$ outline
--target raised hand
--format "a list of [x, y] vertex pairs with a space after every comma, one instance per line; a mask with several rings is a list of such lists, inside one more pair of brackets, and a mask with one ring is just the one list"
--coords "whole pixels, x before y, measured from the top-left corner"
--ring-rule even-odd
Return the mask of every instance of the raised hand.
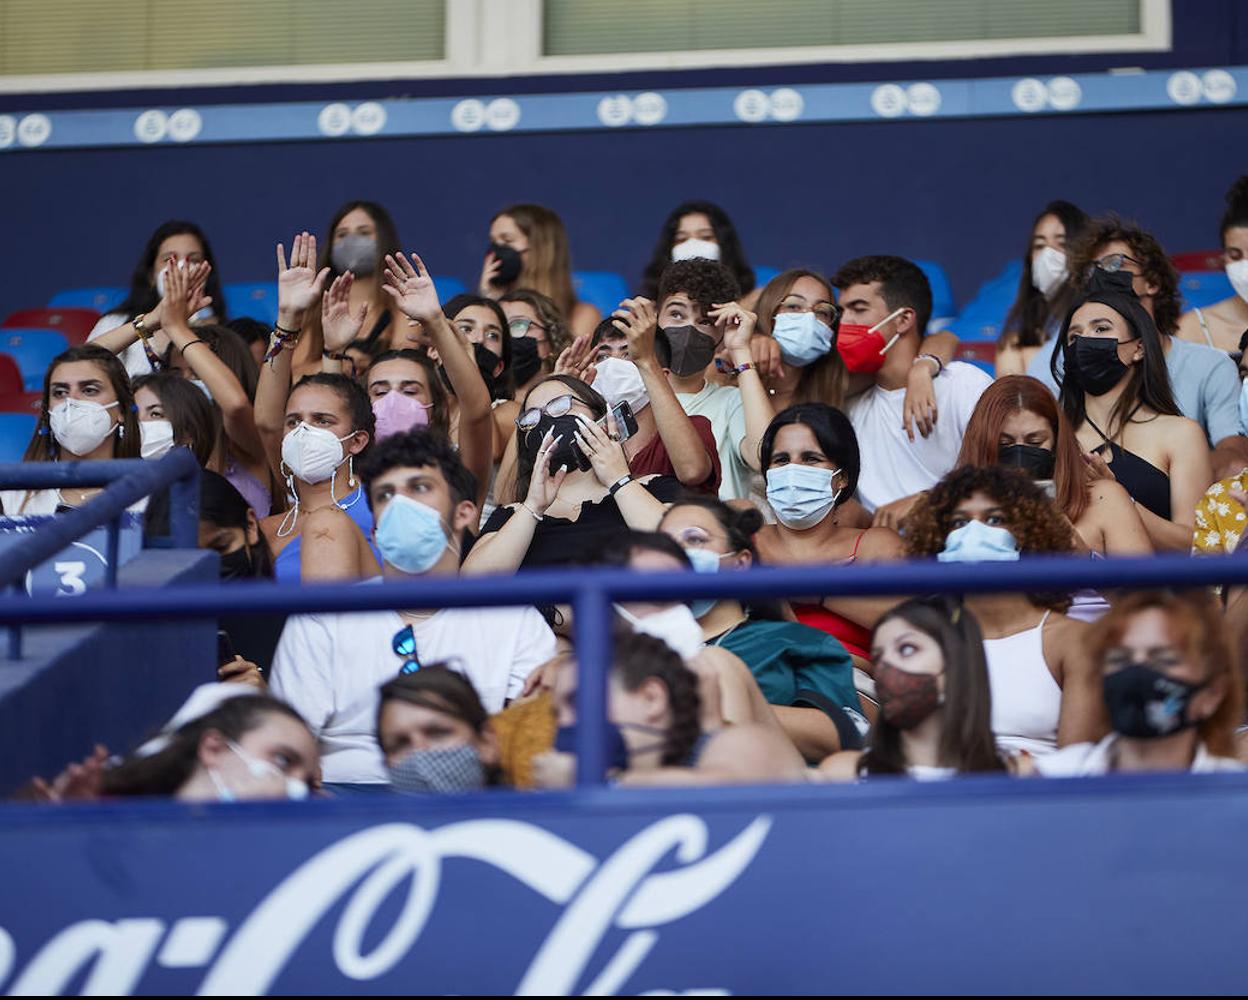
[[576, 417], [581, 428], [574, 436], [576, 442], [591, 463], [595, 476], [603, 486], [610, 487], [631, 472], [622, 447], [618, 440], [618, 433], [612, 416], [607, 414], [608, 429], [604, 431], [598, 424], [583, 417]]
[[500, 297], [500, 288], [493, 283], [502, 267], [502, 262], [492, 250], [486, 254], [479, 282], [478, 292], [480, 296], [496, 299]]
[[322, 299], [322, 325], [324, 349], [330, 353], [341, 354], [358, 336], [368, 312], [368, 302], [362, 303], [358, 311], [354, 313], [350, 310], [349, 297], [354, 278], [352, 272], [347, 271], [335, 279]]
[[580, 335], [557, 357], [553, 370], [554, 374], [570, 375], [591, 385], [596, 375], [596, 367], [590, 335]]
[[401, 251], [396, 256], [386, 255], [383, 288], [399, 308], [408, 318], [426, 324], [441, 316], [441, 307], [433, 281], [421, 258], [413, 252], [410, 260]]
[[535, 459], [528, 492], [524, 504], [534, 513], [541, 517], [554, 502], [560, 488], [569, 471], [566, 467], [561, 467], [553, 476], [550, 471], [550, 459], [552, 453], [563, 437], [553, 437], [553, 430], [548, 430], [542, 441]]
[[757, 321], [756, 314], [743, 308], [737, 301], [721, 304], [715, 304], [707, 315], [723, 332], [722, 347], [731, 355], [741, 354], [745, 361], [751, 360], [751, 340]]
[[630, 357], [635, 362], [649, 361], [655, 357], [655, 340], [657, 329], [657, 314], [653, 302], [643, 297], [627, 299], [620, 303], [620, 307], [612, 313], [612, 325], [627, 338]]
[[34, 779], [32, 785], [39, 798], [48, 802], [61, 802], [77, 800], [92, 800], [100, 798], [100, 788], [104, 771], [110, 755], [105, 747], [97, 744], [92, 753], [80, 763], [72, 763], [50, 783], [41, 778]]
[[169, 256], [165, 270], [165, 293], [160, 305], [161, 323], [166, 328], [187, 326], [189, 319], [210, 299], [202, 294], [211, 266], [207, 261], [200, 262], [182, 267], [177, 266], [175, 257]]
[[277, 249], [279, 314], [290, 320], [301, 319], [304, 312], [318, 300], [331, 269], [326, 267], [317, 272], [316, 268], [317, 252], [316, 237], [304, 231], [293, 238], [289, 267], [287, 263], [283, 245], [279, 243]]

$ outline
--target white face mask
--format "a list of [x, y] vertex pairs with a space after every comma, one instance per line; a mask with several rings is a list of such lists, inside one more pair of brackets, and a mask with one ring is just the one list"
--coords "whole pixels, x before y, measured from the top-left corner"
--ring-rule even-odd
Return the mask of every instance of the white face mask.
[[1065, 253], [1052, 247], [1047, 246], [1033, 253], [1031, 264], [1031, 278], [1034, 287], [1046, 297], [1051, 297], [1065, 280], [1067, 276], [1067, 258]]
[[633, 615], [618, 603], [614, 608], [632, 627], [635, 632], [648, 635], [663, 641], [684, 660], [689, 660], [698, 655], [705, 646], [701, 627], [688, 606], [680, 604], [642, 618]]
[[168, 453], [174, 445], [174, 436], [171, 422], [166, 420], [140, 421], [141, 444], [140, 452], [143, 459], [158, 459]]
[[72, 398], [66, 399], [50, 410], [49, 417], [51, 432], [62, 449], [76, 456], [87, 455], [97, 449], [119, 425], [115, 424], [108, 410], [119, 405], [117, 400], [103, 406], [95, 401]]
[[329, 431], [321, 428], [314, 428], [303, 421], [284, 437], [280, 457], [294, 476], [310, 484], [318, 484], [331, 478], [336, 470], [346, 459], [342, 442], [350, 438], [353, 434], [338, 438]]
[[671, 256], [672, 261], [684, 261], [699, 258], [715, 261], [720, 261], [720, 246], [715, 242], [696, 239], [689, 239], [672, 247]]
[[604, 396], [609, 406], [614, 407], [623, 402], [627, 402], [635, 414], [648, 405], [650, 401], [639, 371], [635, 363], [626, 359], [610, 357], [597, 362], [597, 373], [591, 386]]
[[1230, 262], [1224, 267], [1229, 281], [1237, 294], [1243, 301], [1248, 302], [1248, 258]]

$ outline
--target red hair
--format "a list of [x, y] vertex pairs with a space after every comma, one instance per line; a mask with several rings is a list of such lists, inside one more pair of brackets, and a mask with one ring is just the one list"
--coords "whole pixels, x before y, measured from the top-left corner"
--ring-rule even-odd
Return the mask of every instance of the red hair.
[[965, 431], [958, 466], [997, 466], [1000, 437], [1005, 421], [1016, 413], [1027, 412], [1039, 416], [1049, 424], [1054, 439], [1056, 504], [1074, 524], [1081, 517], [1088, 505], [1087, 481], [1082, 458], [1082, 450], [1068, 421], [1050, 391], [1039, 380], [1023, 375], [1009, 375], [996, 380], [981, 396]]

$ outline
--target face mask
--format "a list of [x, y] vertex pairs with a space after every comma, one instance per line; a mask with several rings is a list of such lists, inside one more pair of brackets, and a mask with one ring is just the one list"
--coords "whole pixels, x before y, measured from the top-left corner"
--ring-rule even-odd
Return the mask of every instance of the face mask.
[[538, 342], [534, 337], [524, 336], [522, 337], [512, 337], [512, 371], [514, 380], [517, 387], [524, 386], [541, 370], [542, 360], [539, 354]]
[[881, 662], [875, 666], [874, 677], [881, 715], [890, 724], [899, 729], [908, 730], [918, 726], [934, 712], [941, 702], [937, 675], [925, 674], [908, 671]]
[[209, 401], [213, 400], [211, 392], [206, 383], [198, 379], [187, 379], [191, 384], [195, 386], [206, 396]]
[[396, 791], [407, 794], [447, 794], [471, 792], [483, 789], [486, 785], [485, 768], [475, 747], [467, 744], [456, 747], [414, 750], [403, 757], [395, 765], [387, 766], [390, 784]]
[[989, 526], [980, 521], [972, 520], [962, 527], [948, 533], [944, 550], [936, 555], [939, 562], [951, 562], [1017, 561], [1020, 557], [1017, 542], [1012, 534], [1004, 528]]
[[[688, 557], [695, 572], [702, 573], [717, 573], [720, 569], [722, 560], [729, 557], [734, 553], [720, 555], [704, 548], [685, 547], [684, 551]], [[703, 598], [690, 601], [691, 614], [696, 618], [700, 618], [709, 612], [717, 603], [716, 599]]]
[[166, 420], [140, 421], [141, 447], [140, 451], [142, 459], [158, 459], [168, 453], [174, 445], [174, 438], [172, 424]]
[[378, 258], [378, 246], [375, 237], [358, 234], [349, 234], [335, 241], [331, 249], [331, 262], [335, 270], [340, 273], [350, 271], [358, 277], [371, 275], [376, 271]]
[[534, 460], [547, 432], [551, 430], [553, 438], [562, 438], [551, 452], [549, 468], [552, 476], [562, 467], [566, 467], [569, 471], [588, 471], [593, 465], [576, 445], [574, 435], [580, 432], [580, 424], [572, 413], [553, 418], [543, 413], [536, 427], [524, 433], [523, 444], [524, 450], [530, 462]]
[[392, 390], [383, 396], [373, 401], [372, 406], [375, 417], [375, 440], [380, 441], [392, 436], [428, 426], [432, 404], [422, 403], [417, 399], [398, 390]]
[[836, 347], [848, 371], [854, 373], [873, 374], [883, 367], [887, 352], [896, 342], [900, 335], [896, 334], [886, 342], [878, 330], [904, 312], [904, 307], [893, 311], [883, 320], [871, 327], [860, 324], [839, 323], [836, 339]]
[[254, 575], [253, 566], [248, 547], [245, 545], [234, 552], [226, 553], [220, 556], [220, 580], [251, 579]]
[[597, 374], [591, 386], [605, 397], [609, 406], [614, 407], [623, 402], [627, 402], [635, 414], [648, 405], [650, 401], [639, 371], [635, 363], [624, 359], [609, 357], [597, 363]]
[[672, 261], [684, 261], [697, 258], [715, 261], [720, 261], [720, 246], [716, 242], [694, 239], [689, 239], [672, 247], [671, 256]]
[[1128, 372], [1129, 366], [1121, 361], [1118, 354], [1119, 343], [1115, 339], [1097, 337], [1075, 336], [1072, 344], [1066, 346], [1066, 368], [1077, 372], [1078, 384], [1091, 396], [1101, 396], [1117, 386]]
[[[263, 780], [274, 775], [281, 777], [285, 785], [285, 798], [296, 801], [306, 799], [308, 795], [308, 788], [305, 782], [293, 777], [285, 775], [278, 767], [270, 762], [257, 758], [245, 751], [231, 739], [227, 744], [233, 753], [244, 762], [252, 779]], [[210, 769], [208, 773], [217, 791], [219, 801], [237, 801], [237, 796], [214, 770]]]
[[1241, 392], [1239, 396], [1238, 408], [1241, 431], [1248, 435], [1248, 379], [1244, 379], [1241, 384]]
[[767, 470], [767, 499], [777, 517], [784, 526], [796, 530], [804, 530], [820, 523], [834, 507], [842, 491], [832, 487], [833, 479], [841, 471], [791, 464]]
[[1103, 677], [1103, 693], [1113, 730], [1121, 735], [1134, 738], [1156, 738], [1166, 736], [1197, 724], [1197, 720], [1188, 720], [1188, 708], [1192, 697], [1206, 685], [1171, 679], [1146, 661], [1133, 663]]
[[1067, 276], [1067, 259], [1065, 253], [1052, 247], [1046, 247], [1032, 254], [1031, 269], [1031, 278], [1033, 286], [1048, 299], [1058, 289]]
[[815, 316], [814, 312], [779, 313], [773, 321], [772, 336], [780, 346], [784, 360], [790, 364], [801, 367], [809, 364], [828, 354], [832, 349], [835, 336], [833, 330]]
[[634, 632], [649, 635], [663, 641], [685, 661], [698, 655], [704, 647], [702, 631], [689, 607], [683, 603], [639, 619], [617, 603], [616, 610], [632, 627]]
[[349, 434], [340, 439], [325, 429], [312, 427], [304, 421], [285, 435], [282, 443], [281, 458], [293, 475], [307, 483], [314, 485], [330, 479], [334, 472], [346, 459], [342, 443], [354, 435]]
[[510, 246], [493, 242], [488, 248], [488, 253], [493, 253], [500, 263], [499, 270], [490, 283], [499, 286], [509, 285], [517, 279], [522, 271], [523, 261], [521, 254]]
[[1243, 300], [1248, 302], [1248, 258], [1228, 263], [1225, 268], [1228, 279], [1237, 295]]
[[[612, 770], [624, 770], [628, 768], [629, 762], [628, 750], [619, 726], [608, 721], [604, 724], [607, 740], [607, 765]], [[578, 728], [575, 723], [570, 726], [558, 727], [553, 748], [558, 752], [576, 754], [578, 747]]]
[[711, 363], [718, 348], [716, 341], [710, 336], [689, 325], [658, 330], [656, 338], [656, 355], [661, 366], [679, 377], [689, 377], [700, 373]]
[[1008, 446], [1000, 446], [998, 452], [998, 465], [1010, 468], [1017, 468], [1025, 471], [1032, 480], [1049, 480], [1053, 478], [1055, 463], [1055, 454], [1051, 450], [1027, 444], [1017, 444]]
[[419, 574], [427, 572], [441, 557], [449, 542], [440, 515], [430, 507], [401, 494], [396, 494], [389, 502], [375, 528], [375, 537], [379, 551], [387, 563], [406, 573]]
[[115, 425], [108, 410], [119, 405], [117, 400], [105, 405], [89, 400], [83, 400], [71, 397], [66, 399], [50, 410], [49, 417], [50, 429], [55, 439], [62, 449], [76, 456], [89, 454], [100, 446], [119, 425]]

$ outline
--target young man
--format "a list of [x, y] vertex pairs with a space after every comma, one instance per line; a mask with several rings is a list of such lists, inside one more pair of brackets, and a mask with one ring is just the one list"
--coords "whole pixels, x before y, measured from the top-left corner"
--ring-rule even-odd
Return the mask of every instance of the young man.
[[[330, 785], [383, 785], [388, 781], [375, 735], [379, 685], [418, 665], [444, 662], [471, 680], [487, 710], [495, 712], [519, 694], [530, 672], [555, 655], [555, 636], [535, 608], [428, 609], [296, 616], [288, 621], [274, 657], [271, 691], [297, 709], [320, 740], [323, 780]], [[359, 470], [375, 520], [374, 536], [384, 560], [382, 579], [398, 580], [459, 573], [460, 542], [466, 528], [476, 524], [475, 482], [446, 440], [418, 430], [388, 438], [375, 446]]]
[[941, 365], [933, 384], [939, 418], [927, 436], [910, 436], [905, 427], [904, 412], [906, 391], [912, 368], [918, 363], [928, 365], [933, 360], [919, 351], [931, 310], [931, 290], [926, 276], [916, 265], [901, 257], [884, 255], [860, 257], [846, 263], [832, 278], [843, 311], [836, 346], [852, 376], [869, 386], [849, 402], [848, 411], [863, 458], [857, 496], [866, 509], [873, 512], [931, 487], [955, 466], [965, 429], [981, 394], [993, 380], [973, 365], [957, 362]]
[[[1202, 426], [1212, 449], [1215, 479], [1238, 475], [1248, 464], [1248, 440], [1241, 432], [1238, 408], [1241, 385], [1234, 361], [1225, 353], [1203, 344], [1194, 344], [1176, 337], [1181, 304], [1178, 274], [1155, 236], [1138, 227], [1111, 216], [1094, 221], [1072, 252], [1069, 270], [1076, 285], [1086, 280], [1087, 272], [1095, 267], [1132, 274], [1134, 292], [1156, 324], [1166, 352], [1166, 364], [1175, 400], [1182, 414]], [[1026, 373], [1044, 382], [1056, 394], [1058, 390], [1050, 365], [1053, 353], [1051, 340], [1031, 361]], [[1063, 358], [1058, 355], [1059, 377]]]
[[[701, 258], [671, 263], [664, 271], [659, 284], [658, 359], [685, 413], [707, 417], [711, 422], [722, 469], [719, 497], [725, 501], [748, 498], [751, 473], [759, 471], [759, 442], [774, 414], [760, 375], [753, 362], [750, 343], [757, 317], [737, 303], [740, 293], [735, 277], [724, 265]], [[717, 355], [730, 366], [736, 385], [720, 385], [706, 379], [705, 371]]]

